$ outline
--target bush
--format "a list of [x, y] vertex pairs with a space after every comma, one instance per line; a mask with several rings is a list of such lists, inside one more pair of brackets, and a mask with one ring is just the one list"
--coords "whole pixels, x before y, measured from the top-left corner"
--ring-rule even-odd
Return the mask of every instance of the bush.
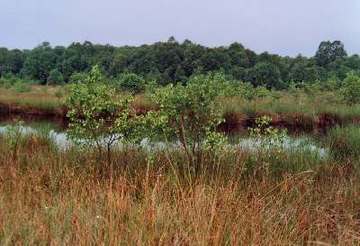
[[233, 93], [235, 93], [236, 91], [237, 95], [238, 95], [247, 100], [253, 100], [257, 98], [263, 98], [272, 95], [270, 90], [263, 86], [254, 87], [251, 83], [246, 83], [242, 82], [238, 84], [237, 88], [233, 88]]
[[259, 171], [261, 171], [274, 176], [275, 177], [280, 177], [286, 173], [296, 173], [311, 170], [318, 166], [326, 161], [326, 153], [321, 149], [317, 149], [316, 146], [311, 143], [311, 139], [306, 138], [292, 139], [287, 133], [286, 129], [278, 129], [271, 126], [272, 120], [270, 116], [263, 116], [256, 119], [256, 127], [248, 129], [256, 150], [255, 154], [250, 155], [246, 162], [245, 172], [249, 174], [254, 174]]
[[72, 84], [70, 88], [69, 95], [66, 101], [66, 104], [69, 110], [67, 114], [69, 120], [68, 137], [78, 145], [82, 145], [88, 147], [97, 147], [100, 158], [104, 149], [107, 153], [108, 164], [111, 165], [111, 149], [117, 142], [121, 140], [123, 144], [127, 142], [139, 142], [142, 138], [141, 133], [143, 116], [137, 116], [131, 111], [130, 104], [132, 101], [132, 97], [124, 97], [120, 99], [116, 97], [115, 89], [111, 87], [103, 81], [103, 77], [98, 66], [94, 66], [85, 83]]
[[47, 84], [60, 84], [64, 83], [64, 78], [62, 74], [58, 69], [55, 69], [51, 71], [47, 79]]
[[360, 101], [360, 77], [358, 76], [354, 73], [349, 73], [345, 79], [343, 83], [343, 87], [342, 94], [344, 98], [344, 99], [347, 103], [352, 104], [359, 103]]
[[145, 87], [145, 81], [141, 76], [131, 73], [123, 73], [125, 74], [121, 74], [117, 80], [115, 81], [115, 85], [117, 90], [128, 91], [132, 93], [138, 93], [144, 91]]
[[255, 88], [255, 96], [259, 98], [263, 98], [267, 97], [271, 95], [271, 93], [266, 87], [262, 86], [259, 86]]
[[252, 100], [256, 97], [256, 93], [255, 89], [251, 83], [241, 83], [239, 86], [239, 93], [241, 97], [247, 100]]
[[211, 74], [207, 76], [201, 75], [192, 77], [186, 86], [178, 84], [174, 86], [170, 85], [157, 90], [153, 96], [153, 99], [160, 109], [158, 120], [162, 119], [164, 124], [162, 128], [164, 134], [168, 139], [172, 136], [176, 136], [187, 156], [189, 165], [198, 164], [199, 162], [201, 150], [205, 148], [209, 149], [225, 141], [221, 134], [216, 134], [216, 130], [218, 126], [223, 120], [220, 108], [216, 99], [218, 95], [223, 95], [226, 81], [222, 75], [218, 74]]
[[87, 80], [88, 74], [84, 73], [74, 73], [70, 76], [69, 81], [71, 83], [83, 83]]

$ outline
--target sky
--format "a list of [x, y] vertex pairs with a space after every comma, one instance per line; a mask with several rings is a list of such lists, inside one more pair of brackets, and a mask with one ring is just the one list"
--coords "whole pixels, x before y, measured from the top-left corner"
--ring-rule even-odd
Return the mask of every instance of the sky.
[[266, 51], [283, 55], [295, 56], [300, 53], [309, 56], [313, 56], [320, 42], [324, 40], [342, 40], [349, 54], [360, 53], [360, 0], [0, 0], [0, 47], [17, 48], [23, 49], [32, 48], [44, 41], [48, 41], [53, 45], [68, 45], [75, 41], [81, 42], [88, 40], [95, 43], [118, 45], [137, 45], [153, 43], [159, 41], [166, 41], [171, 35], [181, 42], [185, 39], [211, 47], [228, 45], [233, 42], [239, 42], [258, 53]]

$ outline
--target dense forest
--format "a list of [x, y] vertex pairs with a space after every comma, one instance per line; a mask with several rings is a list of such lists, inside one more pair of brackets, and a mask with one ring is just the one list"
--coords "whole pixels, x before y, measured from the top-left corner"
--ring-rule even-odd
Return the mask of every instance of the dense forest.
[[118, 47], [107, 45], [94, 44], [87, 41], [83, 43], [73, 43], [67, 47], [60, 46], [52, 47], [47, 41], [31, 50], [25, 50], [0, 48], [0, 77], [13, 76], [29, 79], [36, 80], [44, 84], [51, 82], [59, 83], [68, 82], [85, 72], [89, 71], [94, 65], [98, 65], [109, 78], [115, 78], [124, 73], [133, 73], [141, 76], [147, 80], [154, 80], [162, 85], [179, 82], [185, 83], [193, 75], [216, 71], [222, 72], [231, 79], [248, 82], [256, 86], [263, 86], [276, 89], [285, 89], [292, 85], [299, 86], [312, 83], [334, 81], [340, 84], [348, 72], [353, 71], [357, 73], [360, 72], [360, 57], [356, 55], [348, 56], [342, 41], [322, 41], [315, 55], [311, 58], [300, 55], [293, 57], [284, 57], [266, 52], [258, 54], [239, 43], [234, 43], [229, 46], [209, 48], [186, 40], [180, 44], [172, 37], [166, 42], [159, 42], [149, 45], [144, 45], [137, 47], [126, 46]]

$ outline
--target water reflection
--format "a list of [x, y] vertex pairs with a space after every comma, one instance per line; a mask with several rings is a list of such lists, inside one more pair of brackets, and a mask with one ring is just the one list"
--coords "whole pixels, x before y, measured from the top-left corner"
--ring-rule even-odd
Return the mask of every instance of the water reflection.
[[[317, 146], [309, 137], [287, 137], [279, 141], [272, 141], [268, 139], [258, 139], [242, 136], [232, 140], [228, 148], [237, 148], [252, 152], [255, 152], [261, 150], [269, 150], [273, 148], [279, 148], [288, 151], [296, 150], [298, 151], [309, 152], [317, 154], [322, 158], [328, 157], [328, 150]], [[72, 146], [74, 144], [67, 137], [66, 131], [59, 129], [54, 129], [54, 126], [50, 124], [33, 124], [31, 125], [25, 125], [18, 127], [23, 135], [32, 134], [39, 134], [48, 137], [61, 149], [66, 149]], [[144, 149], [149, 151], [160, 150], [167, 148], [179, 148], [180, 144], [179, 142], [168, 143], [160, 141], [152, 142], [146, 138], [141, 141], [139, 146]], [[6, 133], [11, 125], [8, 124], [0, 126], [0, 134], [6, 134]], [[122, 146], [121, 142], [117, 144], [120, 149]]]

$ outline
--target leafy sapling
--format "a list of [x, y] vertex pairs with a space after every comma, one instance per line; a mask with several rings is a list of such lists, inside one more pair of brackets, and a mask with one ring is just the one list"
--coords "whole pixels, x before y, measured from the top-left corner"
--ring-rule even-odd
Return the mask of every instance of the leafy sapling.
[[119, 97], [114, 89], [104, 82], [103, 77], [98, 67], [94, 66], [85, 82], [81, 83], [71, 84], [69, 95], [67, 99], [67, 105], [69, 109], [68, 114], [70, 121], [68, 135], [76, 144], [89, 147], [97, 147], [100, 158], [105, 150], [108, 164], [112, 166], [111, 155], [112, 148], [120, 139], [123, 143], [140, 140], [140, 126], [142, 121], [142, 117], [138, 117], [130, 110], [130, 104], [133, 98], [129, 96], [125, 97]]
[[206, 144], [208, 146], [214, 141], [205, 141], [209, 135], [213, 137], [217, 127], [223, 120], [217, 98], [225, 87], [224, 84], [226, 80], [223, 75], [215, 74], [217, 75], [196, 76], [189, 80], [186, 86], [178, 84], [174, 86], [172, 85], [159, 89], [153, 94], [153, 99], [160, 108], [159, 114], [166, 123], [162, 133], [169, 138], [176, 136], [187, 157], [188, 163], [190, 167], [194, 167], [194, 164], [200, 163], [201, 153]]

